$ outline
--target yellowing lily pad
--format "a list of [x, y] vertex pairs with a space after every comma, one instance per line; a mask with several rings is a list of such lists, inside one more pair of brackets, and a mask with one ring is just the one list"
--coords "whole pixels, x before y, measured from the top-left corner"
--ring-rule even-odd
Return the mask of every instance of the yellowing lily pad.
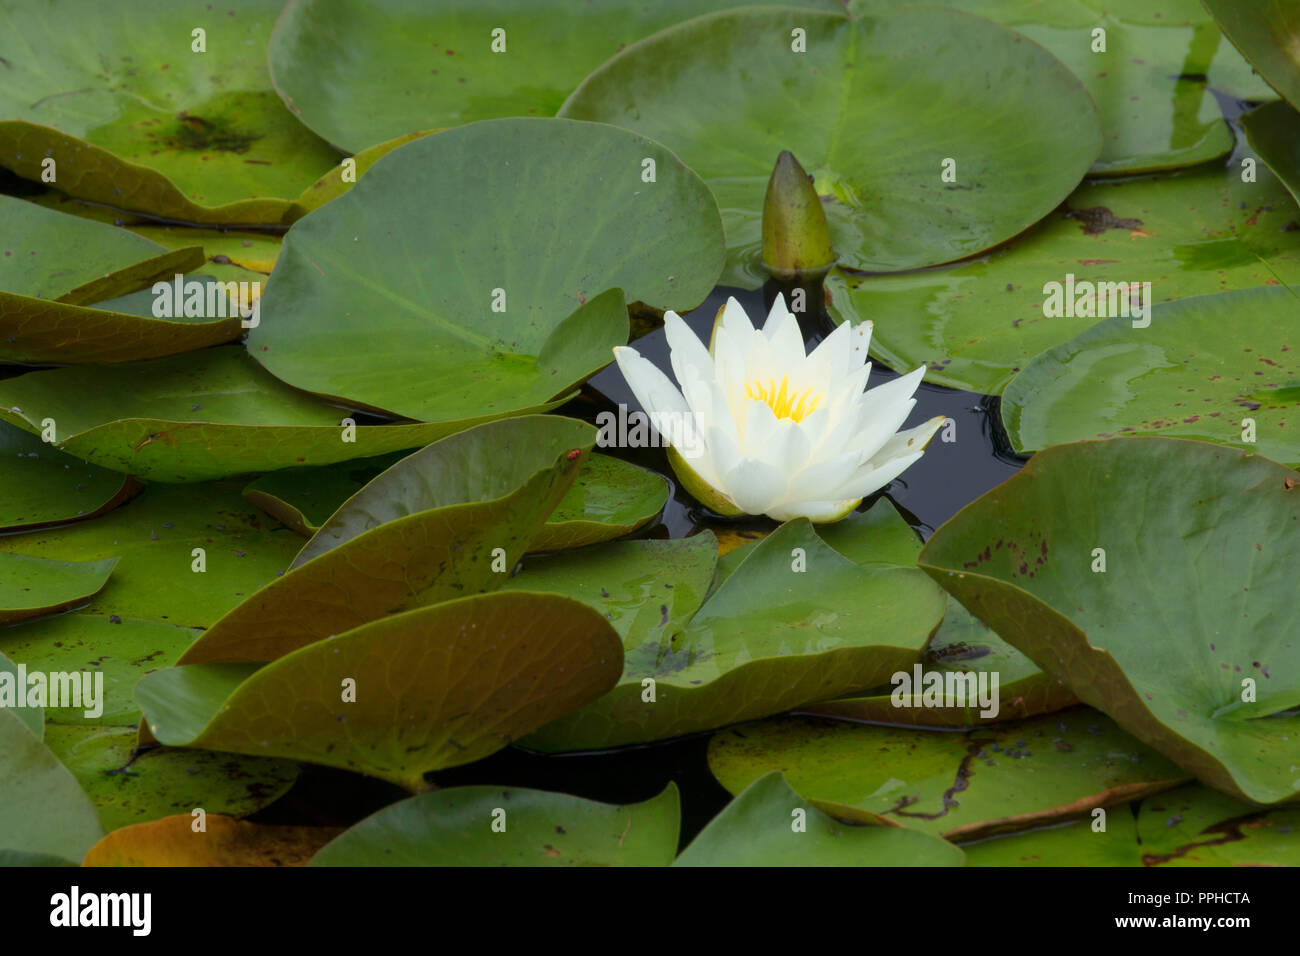
[[317, 850], [339, 834], [339, 827], [269, 825], [252, 823], [217, 814], [206, 815], [203, 830], [195, 830], [195, 819], [189, 812], [123, 827], [108, 834], [85, 854], [83, 867], [207, 867], [304, 866]]
[[42, 180], [43, 159], [54, 160], [54, 185], [69, 195], [114, 207], [192, 223], [277, 224], [285, 219], [296, 196], [338, 162], [338, 153], [296, 121], [271, 88], [264, 54], [281, 4], [275, 0], [225, 0], [212, 4], [190, 0], [151, 0], [133, 7], [129, 17], [92, 0], [16, 0], [0, 11], [0, 34], [24, 39], [5, 48], [5, 84], [0, 90], [0, 163], [27, 179]]
[[552, 416], [532, 416], [491, 423], [454, 435], [398, 462], [347, 501], [301, 549], [288, 573], [272, 581], [208, 630], [181, 659], [182, 664], [268, 661], [323, 638], [349, 630], [387, 614], [493, 588], [503, 583], [535, 534], [573, 481], [581, 459], [595, 443], [595, 429], [583, 422]]
[[1188, 780], [1186, 772], [1123, 732], [1102, 714], [1078, 708], [1056, 714], [957, 734], [803, 718], [789, 718], [739, 726], [719, 733], [709, 743], [709, 765], [716, 778], [734, 795], [771, 770], [781, 770], [798, 791], [832, 814], [839, 808], [866, 811], [911, 828], [953, 839], [967, 839], [1059, 821], [1176, 786]]
[[1153, 437], [1136, 437], [1055, 446], [1038, 453], [1019, 474], [968, 506], [933, 535], [919, 559], [922, 567], [977, 616], [1086, 702], [1205, 783], [1240, 799], [1266, 804], [1293, 800], [1300, 791], [1300, 744], [1300, 649], [1300, 607], [1293, 597], [1300, 523], [1299, 473], [1262, 457], [1208, 443]]
[[565, 794], [520, 788], [472, 786], [443, 789], [411, 797], [383, 809], [350, 828], [318, 852], [309, 865], [322, 866], [667, 866], [676, 855], [680, 822], [680, 801], [676, 785], [671, 783], [661, 794], [644, 802], [623, 806], [610, 805]]
[[151, 734], [165, 744], [289, 758], [356, 770], [418, 791], [427, 772], [481, 759], [614, 686], [623, 662], [618, 635], [598, 612], [569, 598], [522, 592], [477, 595], [394, 614], [299, 649], [267, 665], [207, 664], [172, 668], [149, 675], [135, 687]]

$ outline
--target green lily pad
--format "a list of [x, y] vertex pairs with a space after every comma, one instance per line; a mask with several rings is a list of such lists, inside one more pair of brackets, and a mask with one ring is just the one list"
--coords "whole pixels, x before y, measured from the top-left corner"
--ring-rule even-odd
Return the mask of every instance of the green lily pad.
[[82, 462], [60, 451], [27, 432], [0, 420], [0, 530], [28, 529], [77, 521], [105, 514], [139, 492], [142, 486], [129, 477]]
[[944, 675], [981, 674], [998, 674], [996, 714], [981, 717], [981, 707], [968, 701], [944, 698], [938, 707], [895, 707], [891, 696], [897, 685], [890, 685], [868, 695], [827, 701], [799, 708], [800, 714], [883, 723], [957, 728], [1018, 719], [1059, 711], [1078, 701], [1057, 679], [1045, 673], [949, 596], [942, 623], [922, 657], [923, 672]]
[[39, 705], [31, 706], [26, 706], [26, 691], [23, 683], [19, 680], [20, 674], [14, 661], [4, 654], [0, 652], [0, 673], [7, 673], [12, 675], [9, 679], [14, 681], [15, 694], [22, 694], [23, 706], [18, 706], [18, 698], [10, 710], [27, 728], [38, 740], [43, 739], [45, 723], [44, 716], [44, 707]]
[[[789, 148], [813, 177], [825, 204], [833, 245], [843, 266], [871, 271], [898, 271], [943, 263], [975, 254], [1021, 232], [1056, 207], [1080, 181], [1102, 146], [1096, 110], [1085, 88], [1052, 54], [992, 21], [949, 10], [918, 7], [850, 20], [840, 13], [768, 8], [732, 10], [687, 21], [634, 44], [593, 72], [566, 101], [559, 115], [626, 126], [664, 143], [708, 181], [723, 212], [729, 253], [726, 285], [761, 285], [761, 213], [767, 183], [777, 154]], [[942, 179], [944, 158], [956, 160], [956, 183]], [[794, 52], [799, 29], [807, 52]]]
[[1234, 446], [1292, 464], [1300, 464], [1300, 360], [1300, 292], [1278, 287], [1250, 289], [1191, 298], [1155, 306], [1149, 328], [1134, 328], [1129, 318], [1105, 319], [1073, 339], [1036, 357], [1006, 388], [1000, 411], [1013, 447], [1023, 453], [1054, 444], [1086, 439], [1147, 434], [1196, 439]]
[[1130, 736], [1103, 715], [1081, 708], [1057, 714], [977, 729], [961, 734], [803, 718], [788, 718], [744, 725], [719, 733], [709, 742], [709, 767], [721, 784], [735, 795], [768, 772], [780, 769], [794, 788], [832, 814], [843, 808], [865, 811], [906, 826], [951, 839], [962, 839], [1042, 825], [1173, 787], [1187, 780], [1186, 772]]
[[[417, 8], [401, 2], [360, 3], [355, 0], [295, 0], [287, 5], [272, 36], [268, 55], [274, 84], [290, 109], [310, 128], [339, 147], [356, 150], [419, 128], [449, 127], [480, 120], [514, 116], [552, 117], [572, 89], [595, 67], [630, 43], [667, 26], [703, 13], [743, 4], [730, 0], [661, 0], [653, 4], [598, 4], [583, 10], [578, 18], [563, 2], [519, 2], [515, 0], [445, 0], [434, 7]], [[837, 0], [792, 0], [788, 5], [837, 10]]]
[[[1110, 3], [1105, 0], [1053, 0], [1050, 4], [1002, 0], [950, 0], [944, 4], [987, 17], [1017, 30], [1055, 54], [1086, 85], [1100, 113], [1103, 132], [1102, 152], [1090, 170], [1095, 175], [1142, 172], [1191, 165], [1224, 156], [1232, 149], [1233, 139], [1210, 87], [1239, 99], [1266, 98], [1273, 92], [1255, 77], [1236, 49], [1228, 42], [1197, 0], [1163, 0], [1142, 6]], [[888, 7], [882, 0], [852, 0], [850, 11]], [[1104, 30], [1105, 51], [1096, 48], [1102, 40], [1092, 31]]]
[[95, 806], [105, 832], [179, 813], [186, 814], [199, 807], [207, 813], [243, 817], [265, 807], [283, 795], [298, 777], [298, 766], [288, 761], [223, 754], [208, 751], [156, 749], [135, 753], [136, 728], [50, 725], [46, 743], [79, 782]]
[[[404, 144], [379, 160], [347, 193], [296, 222], [285, 239], [273, 280], [263, 299], [264, 321], [250, 333], [249, 350], [269, 371], [294, 386], [425, 421], [446, 422], [533, 407], [561, 396], [612, 360], [611, 348], [626, 343], [629, 330], [624, 300], [683, 311], [700, 303], [712, 288], [723, 264], [722, 232], [716, 204], [704, 182], [662, 146], [625, 130], [561, 120], [502, 119], [443, 131]], [[644, 161], [654, 162], [654, 182], [643, 182]]]
[[965, 845], [968, 866], [1248, 866], [1295, 865], [1300, 858], [1300, 809], [1292, 806], [1265, 809], [1240, 802], [1207, 787], [1190, 784], [1143, 800], [1136, 818], [1125, 808], [1109, 813], [1104, 831], [1093, 829], [1093, 820], [1084, 820], [1065, 826], [1006, 836]]
[[64, 767], [40, 738], [32, 733], [17, 714], [6, 708], [0, 708], [0, 847], [20, 865], [29, 864], [34, 856], [79, 862], [89, 848], [104, 835], [93, 805], [72, 774]]
[[871, 353], [894, 369], [905, 370], [928, 364], [927, 381], [984, 394], [999, 394], [1031, 358], [1080, 334], [1102, 316], [1045, 316], [1049, 283], [1076, 282], [1149, 283], [1152, 303], [1279, 282], [1300, 283], [1300, 233], [1295, 202], [1268, 169], [1259, 168], [1254, 183], [1242, 183], [1242, 169], [1234, 164], [1227, 168], [1203, 167], [1165, 175], [1085, 184], [1069, 198], [1064, 207], [1018, 239], [972, 262], [907, 276], [852, 276], [835, 270], [827, 280], [835, 320], [874, 320]]
[[144, 675], [173, 663], [194, 640], [197, 632], [165, 622], [90, 613], [76, 613], [43, 619], [0, 630], [0, 649], [33, 672], [84, 673], [93, 683], [94, 700], [83, 699], [75, 706], [46, 706], [46, 719], [49, 724], [73, 724], [97, 727], [126, 727], [138, 724], [140, 712], [132, 697], [133, 686]]
[[170, 482], [198, 481], [309, 464], [326, 464], [423, 446], [448, 434], [506, 413], [485, 411], [485, 418], [439, 423], [357, 425], [353, 433], [343, 424], [350, 412], [289, 387], [262, 369], [238, 344], [145, 362], [113, 366], [45, 370], [0, 382], [0, 417], [32, 432], [41, 433], [46, 419], [53, 419], [58, 447], [83, 460], [155, 481]]
[[358, 823], [317, 852], [309, 866], [661, 866], [670, 865], [676, 854], [680, 824], [680, 801], [676, 785], [671, 782], [661, 794], [646, 801], [624, 806], [610, 805], [565, 794], [530, 789], [489, 786], [456, 787], [420, 794], [389, 806]]
[[1240, 122], [1251, 148], [1259, 157], [1287, 187], [1295, 199], [1300, 203], [1300, 111], [1284, 101], [1275, 101], [1256, 108], [1241, 118]]
[[[69, 196], [188, 223], [276, 224], [285, 219], [296, 196], [338, 162], [338, 154], [293, 118], [272, 89], [264, 55], [281, 4], [276, 0], [223, 0], [219, 3], [149, 1], [133, 9], [131, 18], [91, 0], [15, 0], [0, 15], [0, 33], [24, 40], [5, 49], [6, 82], [0, 93], [0, 163], [27, 179], [42, 180], [44, 158], [55, 160], [55, 185]], [[195, 29], [203, 30], [204, 51], [196, 51]]]
[[1204, 443], [1153, 436], [1055, 446], [1037, 454], [1020, 473], [971, 504], [937, 531], [921, 553], [920, 564], [973, 613], [1088, 703], [1205, 783], [1232, 795], [1265, 804], [1294, 799], [1300, 787], [1300, 716], [1287, 713], [1300, 704], [1300, 648], [1292, 638], [1300, 627], [1294, 584], [1300, 523], [1300, 474], [1262, 457]]
[[[584, 456], [575, 481], [530, 546], [531, 551], [549, 551], [580, 547], [625, 536], [648, 524], [661, 511], [669, 495], [669, 482], [658, 474], [609, 456], [593, 454]], [[307, 537], [319, 530], [340, 505], [386, 468], [390, 467], [400, 456], [385, 457], [306, 469], [290, 469], [263, 476], [245, 488], [244, 497], [291, 528]]]
[[1276, 0], [1203, 0], [1205, 6], [1232, 42], [1272, 87], [1294, 106], [1300, 107], [1300, 11], [1293, 4]]
[[[708, 583], [703, 573], [714, 555], [713, 541], [682, 544], [671, 550], [652, 542], [609, 545], [551, 558], [538, 567], [529, 563], [510, 586], [569, 594], [619, 618], [610, 619], [625, 641], [625, 669], [617, 688], [601, 700], [551, 725], [525, 742], [542, 750], [583, 750], [646, 742], [717, 728], [878, 686], [898, 670], [911, 667], [939, 625], [945, 604], [942, 593], [930, 588], [915, 566], [856, 564], [825, 543], [804, 518], [788, 522], [756, 545], [692, 615], [688, 609]], [[888, 504], [858, 529], [863, 534], [902, 520]], [[688, 601], [675, 592], [688, 584]]]
[[920, 831], [899, 827], [850, 825], [832, 817], [795, 792], [778, 770], [759, 778], [721, 811], [680, 855], [675, 866], [963, 866], [965, 854], [954, 845]]
[[57, 612], [87, 601], [104, 587], [118, 559], [114, 558], [100, 561], [72, 562], [57, 561], [0, 551], [0, 626]]
[[341, 633], [390, 613], [499, 587], [573, 480], [581, 457], [595, 444], [595, 429], [583, 422], [552, 416], [531, 416], [490, 423], [449, 437], [403, 459], [348, 500], [296, 555], [289, 573], [273, 580], [209, 629], [181, 659], [184, 664], [270, 661], [322, 638]]
[[[5, 551], [61, 561], [120, 559], [106, 587], [93, 598], [84, 613], [107, 617], [159, 621], [186, 627], [207, 627], [289, 566], [302, 540], [268, 519], [242, 499], [238, 482], [199, 485], [150, 485], [135, 500], [96, 519], [4, 537]], [[28, 623], [13, 631], [51, 627], [64, 618]], [[195, 548], [203, 548], [203, 571], [197, 571]], [[91, 660], [107, 649], [86, 656]]]
[[[173, 668], [146, 676], [135, 689], [152, 735], [165, 744], [296, 759], [363, 772], [418, 791], [427, 772], [479, 760], [611, 688], [623, 665], [618, 636], [599, 612], [568, 598], [522, 592], [500, 592], [462, 598], [391, 615], [301, 648], [269, 664], [206, 664]], [[354, 700], [348, 700], [348, 681], [353, 681]]]

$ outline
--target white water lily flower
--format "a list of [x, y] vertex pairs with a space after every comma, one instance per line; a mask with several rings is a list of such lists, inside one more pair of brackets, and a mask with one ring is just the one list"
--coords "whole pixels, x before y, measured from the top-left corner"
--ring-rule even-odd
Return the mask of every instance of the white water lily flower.
[[804, 516], [818, 523], [839, 520], [917, 461], [945, 418], [941, 415], [907, 431], [898, 431], [917, 402], [912, 397], [923, 376], [925, 366], [864, 392], [870, 369], [867, 359], [872, 323], [842, 323], [808, 355], [805, 351], [798, 321], [779, 295], [762, 330], [756, 330], [735, 298], [727, 301], [708, 350], [675, 311], [665, 313], [665, 330], [680, 391], [663, 372], [628, 346], [613, 349], [628, 385], [668, 445], [670, 462], [685, 488], [710, 508], [724, 514], [765, 514], [778, 521]]

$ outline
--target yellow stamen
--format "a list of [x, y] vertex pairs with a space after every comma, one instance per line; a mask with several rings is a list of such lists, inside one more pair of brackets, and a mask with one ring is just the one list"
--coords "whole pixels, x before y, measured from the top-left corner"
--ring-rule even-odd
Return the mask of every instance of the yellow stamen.
[[788, 374], [782, 378], [779, 389], [774, 379], [765, 383], [757, 380], [746, 384], [746, 394], [748, 398], [768, 404], [777, 419], [790, 419], [797, 423], [801, 422], [817, 408], [823, 396], [810, 387], [799, 393], [789, 391]]

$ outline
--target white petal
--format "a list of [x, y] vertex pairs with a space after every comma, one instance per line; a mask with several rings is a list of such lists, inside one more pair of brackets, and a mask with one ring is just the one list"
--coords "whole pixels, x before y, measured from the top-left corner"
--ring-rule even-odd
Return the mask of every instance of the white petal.
[[782, 471], [785, 475], [789, 476], [803, 469], [809, 458], [809, 444], [799, 424], [789, 419], [778, 420], [777, 426], [768, 439], [757, 451], [756, 457]]
[[629, 387], [645, 412], [650, 414], [663, 413], [686, 415], [690, 410], [683, 396], [663, 372], [633, 349], [625, 346], [614, 347], [614, 355]]
[[863, 463], [874, 457], [884, 445], [898, 430], [910, 414], [916, 403], [915, 399], [908, 399], [904, 402], [892, 404], [882, 410], [863, 404], [859, 406], [858, 413], [861, 428], [849, 439], [847, 450], [857, 451], [861, 456]]
[[723, 329], [728, 329], [738, 332], [750, 332], [755, 329], [744, 309], [734, 297], [729, 297], [724, 306], [721, 324], [719, 332]]
[[824, 522], [841, 519], [860, 504], [861, 498], [837, 501], [806, 501], [781, 504], [767, 512], [768, 516], [778, 521], [785, 521], [800, 517], [805, 517], [814, 522]]
[[888, 461], [901, 455], [924, 451], [929, 442], [946, 421], [946, 416], [937, 416], [920, 425], [908, 430], [899, 432], [892, 437], [869, 459], [872, 465], [879, 467]]
[[846, 322], [836, 327], [809, 355], [804, 367], [804, 374], [815, 381], [819, 381], [829, 386], [856, 366], [851, 366], [852, 354], [852, 326]]
[[805, 500], [818, 500], [828, 498], [851, 479], [862, 467], [860, 456], [853, 451], [813, 463], [795, 475], [791, 482], [791, 494]]
[[864, 394], [864, 400], [871, 408], [880, 408], [910, 398], [915, 392], [920, 384], [925, 371], [926, 366], [921, 366], [911, 372], [869, 390]]
[[786, 487], [786, 479], [784, 473], [768, 463], [753, 458], [741, 458], [723, 477], [724, 491], [737, 507], [750, 514], [763, 514], [784, 495]]
[[[767, 322], [764, 332], [773, 352], [787, 369], [797, 369], [797, 360], [803, 357], [805, 350], [802, 334], [798, 320], [793, 314], [785, 310], [783, 301], [778, 294], [778, 299]], [[778, 316], [778, 305], [784, 314]]]
[[874, 326], [873, 322], [868, 320], [857, 324], [853, 326], [851, 353], [854, 365], [865, 363], [868, 358], [869, 346]]
[[892, 459], [879, 468], [867, 465], [852, 479], [837, 491], [835, 497], [844, 499], [855, 498], [864, 498], [888, 484], [923, 456], [921, 452], [911, 454]]
[[740, 427], [740, 446], [743, 455], [756, 458], [761, 457], [764, 449], [778, 428], [778, 422], [772, 410], [766, 403], [751, 399], [744, 402]]
[[670, 349], [670, 360], [678, 383], [684, 385], [686, 369], [694, 367], [702, 378], [711, 378], [715, 375], [714, 362], [706, 347], [675, 311], [668, 310], [664, 316], [664, 325], [665, 337]]

